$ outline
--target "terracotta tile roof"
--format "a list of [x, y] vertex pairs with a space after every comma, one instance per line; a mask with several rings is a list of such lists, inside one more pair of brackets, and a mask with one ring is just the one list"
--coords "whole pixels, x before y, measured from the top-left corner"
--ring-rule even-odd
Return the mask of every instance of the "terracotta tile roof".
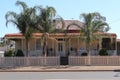
[[15, 37], [17, 37], [15, 36], [20, 37], [23, 35], [20, 33], [12, 33], [10, 34], [6, 34], [5, 37], [12, 37], [10, 36]]
[[[69, 29], [68, 33], [69, 32], [68, 36], [69, 35], [80, 35], [79, 30], [79, 28], [75, 26], [71, 26]], [[81, 26], [81, 28], [84, 24], [81, 22], [77, 20], [65, 20], [65, 28], [63, 29], [66, 29], [69, 24], [74, 23], [75, 23]], [[6, 34], [5, 37], [8, 38], [20, 38], [25, 37], [20, 33], [14, 33], [12, 34]], [[116, 38], [116, 34], [114, 33], [105, 33], [99, 32], [96, 34], [100, 34], [104, 36], [115, 36]], [[35, 33], [34, 32], [33, 37], [38, 37], [42, 36], [42, 33]], [[55, 35], [61, 37], [65, 35], [64, 33], [58, 33]], [[62, 27], [62, 24], [58, 23], [60, 24], [56, 24], [58, 25], [56, 26], [58, 29]], [[51, 34], [51, 36], [52, 36], [52, 35]]]
[[98, 32], [95, 34], [100, 34], [104, 36], [116, 36], [116, 37], [118, 36], [114, 33], [110, 33], [104, 32]]
[[[64, 29], [66, 30], [68, 25], [72, 23], [74, 23], [80, 25], [82, 27], [84, 24], [81, 22], [77, 20], [65, 20], [64, 23], [65, 21], [65, 25]], [[77, 30], [80, 29], [76, 26], [72, 25], [69, 29], [70, 30]], [[62, 27], [62, 24], [60, 23], [58, 23], [56, 27], [57, 29], [58, 27], [58, 29]]]
[[117, 42], [120, 42], [120, 39], [117, 39]]
[[[6, 34], [5, 37], [8, 38], [12, 38], [10, 39], [14, 38], [12, 39], [17, 38], [23, 38], [24, 36], [20, 33], [16, 33], [12, 34]], [[112, 33], [98, 33], [101, 34], [103, 36], [112, 36], [116, 37], [116, 34]], [[64, 33], [58, 33], [54, 35], [52, 34], [49, 35], [51, 36], [64, 37], [66, 35]], [[42, 33], [35, 33], [34, 32], [33, 37], [41, 37], [42, 35]], [[79, 33], [68, 33], [67, 35], [70, 36], [68, 35], [73, 35], [78, 36], [81, 34]]]
[[[13, 37], [16, 38], [14, 37], [18, 38], [25, 37], [20, 33], [13, 33], [11, 34], [6, 34], [5, 37], [10, 38], [11, 37]], [[33, 35], [34, 37], [38, 37], [42, 36], [42, 33], [34, 33]]]

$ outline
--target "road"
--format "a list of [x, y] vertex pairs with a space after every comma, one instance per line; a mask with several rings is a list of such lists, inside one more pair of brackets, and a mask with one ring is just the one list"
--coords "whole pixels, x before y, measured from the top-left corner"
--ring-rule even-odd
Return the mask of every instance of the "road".
[[120, 80], [120, 72], [0, 72], [0, 80], [2, 79], [3, 80]]

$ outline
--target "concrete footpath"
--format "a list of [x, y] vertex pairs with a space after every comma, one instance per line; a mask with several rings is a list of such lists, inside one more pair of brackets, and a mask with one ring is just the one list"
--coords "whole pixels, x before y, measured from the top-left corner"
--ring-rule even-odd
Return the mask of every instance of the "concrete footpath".
[[120, 66], [31, 66], [27, 67], [23, 67], [9, 68], [2, 68], [1, 67], [0, 72], [73, 72], [88, 71], [120, 71]]

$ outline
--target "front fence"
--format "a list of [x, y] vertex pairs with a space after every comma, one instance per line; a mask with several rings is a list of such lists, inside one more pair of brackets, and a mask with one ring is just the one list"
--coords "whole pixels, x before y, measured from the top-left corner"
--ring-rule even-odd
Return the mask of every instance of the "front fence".
[[110, 66], [120, 66], [120, 57], [118, 56], [105, 56], [101, 57], [97, 56], [98, 57], [92, 56], [91, 59], [91, 64], [94, 65], [98, 65], [105, 66], [103, 65]]
[[28, 66], [55, 66], [60, 65], [59, 58], [60, 57], [2, 57], [4, 58], [0, 58], [0, 67], [15, 67]]
[[[99, 66], [120, 66], [120, 56], [93, 56], [87, 57], [89, 56], [84, 57], [81, 57], [77, 56], [79, 57], [74, 56], [70, 56], [69, 59], [69, 65], [77, 66], [75, 65], [82, 66], [86, 65]], [[90, 62], [89, 63], [89, 61], [90, 61]]]
[[[29, 66], [60, 66], [60, 58], [59, 56], [56, 56], [52, 57], [1, 57], [0, 60], [0, 68], [3, 67], [14, 67]], [[68, 65], [73, 66], [84, 66], [88, 65], [97, 66], [120, 66], [120, 57], [118, 56], [92, 56], [88, 57], [88, 56], [83, 57], [79, 56], [69, 56], [68, 59]]]
[[87, 57], [83, 57], [75, 56], [69, 56], [69, 65], [73, 66], [77, 66], [84, 65], [82, 66], [87, 65]]

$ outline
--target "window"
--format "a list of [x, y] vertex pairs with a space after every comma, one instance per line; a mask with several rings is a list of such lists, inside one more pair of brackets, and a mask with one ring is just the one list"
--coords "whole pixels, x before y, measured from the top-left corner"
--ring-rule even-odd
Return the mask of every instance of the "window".
[[40, 50], [42, 48], [41, 44], [41, 40], [40, 39], [36, 39], [36, 50]]
[[63, 38], [59, 38], [56, 40], [60, 41], [64, 41], [64, 39]]
[[108, 49], [109, 51], [110, 47], [110, 38], [103, 38], [102, 41], [102, 48]]
[[63, 51], [63, 43], [58, 43], [58, 50], [59, 52]]
[[115, 39], [107, 38], [103, 38], [102, 41], [102, 48], [104, 48], [108, 50], [114, 50], [115, 48]]

